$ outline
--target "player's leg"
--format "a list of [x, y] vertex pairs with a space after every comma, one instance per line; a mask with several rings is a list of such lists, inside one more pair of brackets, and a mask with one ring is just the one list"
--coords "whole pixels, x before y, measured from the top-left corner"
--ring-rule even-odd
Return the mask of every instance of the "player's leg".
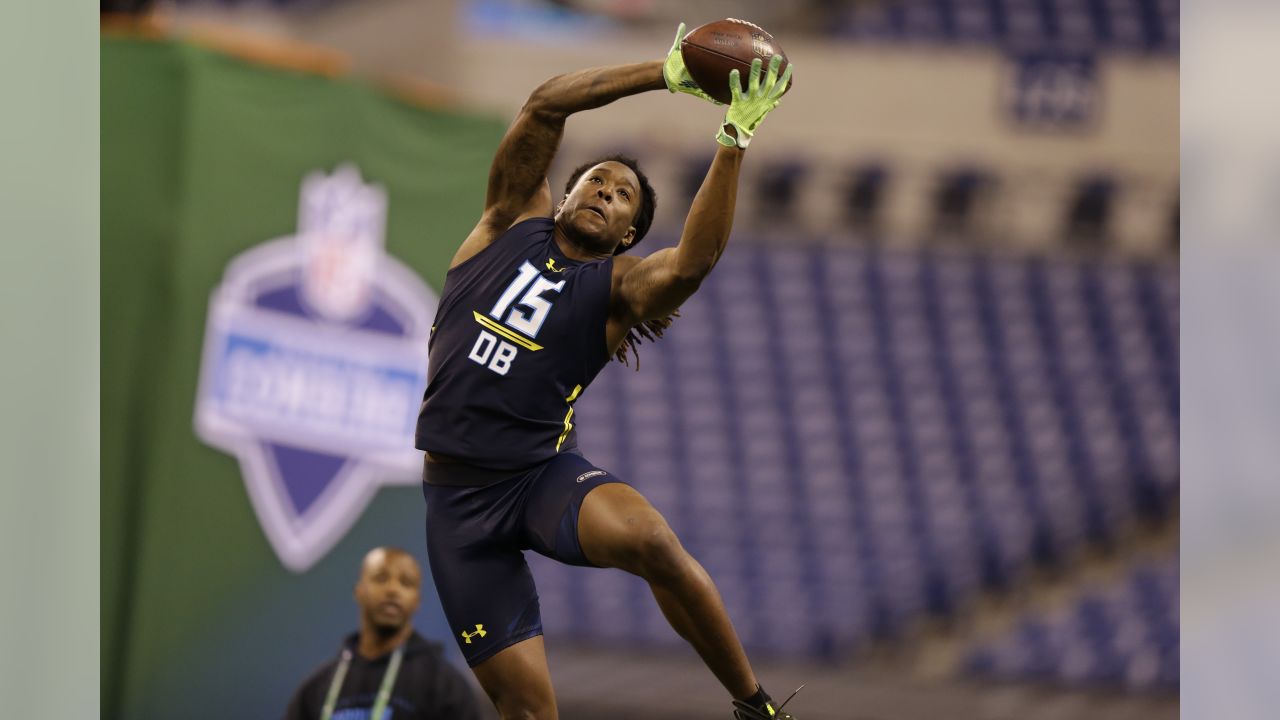
[[509, 646], [471, 669], [497, 709], [502, 720], [555, 720], [558, 716], [546, 658], [543, 637], [539, 635]]
[[568, 564], [624, 569], [647, 580], [662, 611], [677, 632], [693, 646], [735, 700], [735, 718], [785, 720], [792, 716], [772, 708], [770, 698], [759, 687], [716, 588], [703, 567], [687, 553], [661, 515], [639, 493], [619, 479], [574, 453], [562, 453], [541, 467], [525, 504], [522, 521], [529, 548]]
[[661, 514], [635, 488], [619, 483], [601, 484], [586, 495], [579, 512], [578, 537], [583, 553], [594, 565], [621, 569], [646, 579], [666, 619], [681, 637], [690, 643], [712, 672], [735, 699], [748, 698], [757, 692], [759, 686], [718, 591], [707, 572], [683, 547]]
[[504, 720], [557, 720], [557, 711], [543, 647], [541, 619], [534, 580], [520, 548], [522, 535], [518, 520], [522, 484], [528, 485], [527, 479], [517, 478], [485, 488], [424, 486], [427, 503], [427, 549], [432, 578], [459, 649]]

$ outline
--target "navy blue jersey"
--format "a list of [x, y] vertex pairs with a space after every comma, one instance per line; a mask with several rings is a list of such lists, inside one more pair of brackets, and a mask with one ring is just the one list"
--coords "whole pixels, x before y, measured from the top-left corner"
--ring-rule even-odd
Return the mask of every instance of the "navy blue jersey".
[[564, 257], [553, 238], [552, 218], [531, 218], [512, 226], [488, 247], [448, 272], [429, 345], [428, 383], [417, 423], [416, 448], [493, 470], [521, 470], [577, 446], [571, 406], [609, 360], [606, 336], [613, 258], [582, 262]]

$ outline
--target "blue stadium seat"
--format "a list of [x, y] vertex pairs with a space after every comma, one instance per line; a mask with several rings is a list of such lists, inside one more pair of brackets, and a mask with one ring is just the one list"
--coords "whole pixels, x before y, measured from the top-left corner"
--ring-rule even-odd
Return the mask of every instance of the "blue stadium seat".
[[831, 24], [831, 33], [857, 42], [902, 43], [988, 44], [1015, 50], [1059, 47], [1070, 51], [1177, 53], [1179, 48], [1179, 10], [1177, 0], [894, 0], [883, 3], [845, 3], [837, 21]]
[[1127, 577], [1083, 595], [1073, 606], [1051, 613], [1026, 615], [1008, 635], [972, 648], [963, 663], [968, 672], [979, 677], [1057, 682], [1070, 685], [1120, 687], [1149, 690], [1174, 690], [1178, 686], [1177, 559], [1176, 553], [1159, 562], [1136, 566]]
[[[749, 648], [778, 653], [832, 658], [878, 638], [895, 638], [917, 617], [957, 613], [983, 591], [1009, 588], [1036, 566], [1062, 563], [1090, 543], [1110, 543], [1138, 518], [1167, 518], [1177, 494], [1177, 267], [989, 257], [952, 248], [907, 252], [841, 247], [785, 249], [733, 244], [663, 341], [641, 346], [643, 372], [610, 366], [576, 407], [585, 454], [643, 490], [717, 581]], [[548, 629], [587, 640], [623, 637], [644, 643], [680, 642], [671, 633], [650, 633], [664, 622], [644, 587], [589, 571], [552, 569], [535, 563]], [[1074, 649], [1073, 677], [1125, 675], [1160, 684], [1176, 674], [1176, 610], [1153, 646]], [[1027, 630], [1040, 639], [1022, 648], [1045, 670], [1065, 651], [1046, 629]], [[1004, 667], [1009, 656], [983, 650], [970, 659], [977, 665]], [[1133, 612], [1109, 620], [1122, 635]], [[1083, 622], [1091, 633], [1101, 621], [1096, 612]], [[610, 611], [631, 613], [626, 621], [608, 620]], [[784, 590], [802, 593], [804, 601], [786, 600]]]

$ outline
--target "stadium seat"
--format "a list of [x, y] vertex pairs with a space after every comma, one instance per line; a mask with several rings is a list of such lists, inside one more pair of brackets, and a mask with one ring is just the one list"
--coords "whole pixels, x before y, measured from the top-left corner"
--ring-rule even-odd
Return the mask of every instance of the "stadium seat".
[[856, 42], [991, 45], [1010, 50], [1057, 47], [1071, 51], [1177, 53], [1179, 40], [1179, 6], [1175, 0], [895, 0], [883, 3], [845, 3], [830, 26], [832, 34]]
[[[1061, 565], [1092, 544], [1110, 544], [1137, 520], [1169, 518], [1178, 490], [1177, 265], [993, 256], [953, 247], [906, 251], [841, 246], [786, 248], [734, 243], [662, 341], [641, 345], [641, 372], [611, 363], [575, 408], [585, 455], [637, 486], [666, 516], [686, 546], [714, 576], [749, 649], [831, 658], [879, 639], [895, 639], [918, 618], [959, 613], [982, 592], [1010, 589], [1036, 567]], [[650, 632], [665, 623], [642, 584], [631, 599], [626, 579], [602, 580], [534, 564], [544, 603], [544, 621], [555, 633], [586, 640], [622, 637], [640, 644], [680, 643], [672, 632]], [[1125, 674], [1155, 682], [1168, 680], [1166, 626], [1159, 647], [1120, 652], [1088, 646], [1072, 652], [1089, 660], [1071, 670], [1082, 679]], [[1036, 657], [1037, 672], [1058, 668], [1064, 650], [1035, 639], [1016, 651]], [[1094, 635], [1110, 613], [1090, 610], [1076, 620]], [[774, 585], [805, 588], [803, 603], [775, 594]], [[974, 651], [974, 665], [1006, 663], [1005, 655]], [[622, 625], [604, 621], [605, 607], [634, 615]], [[1056, 637], [1036, 625], [1027, 637]]]
[[1026, 614], [1009, 634], [971, 648], [964, 663], [968, 673], [984, 678], [1054, 682], [1068, 685], [1153, 690], [1176, 690], [1178, 683], [1178, 583], [1177, 554], [1162, 560], [1138, 565], [1119, 580], [1081, 595], [1073, 605], [1056, 611]]

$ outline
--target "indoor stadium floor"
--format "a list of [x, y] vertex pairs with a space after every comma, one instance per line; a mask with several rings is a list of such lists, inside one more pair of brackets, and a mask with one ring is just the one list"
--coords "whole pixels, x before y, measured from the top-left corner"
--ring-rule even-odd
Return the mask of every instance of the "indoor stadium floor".
[[[807, 686], [789, 705], [804, 720], [1141, 720], [1175, 720], [1180, 715], [1177, 696], [1149, 696], [1101, 692], [1077, 692], [1019, 684], [999, 685], [913, 679], [910, 674], [871, 663], [859, 667], [755, 662], [758, 674], [776, 698], [783, 699], [802, 683]], [[724, 720], [727, 704], [720, 689], [693, 652], [647, 654], [562, 647], [552, 639], [548, 643], [548, 654], [559, 703], [561, 720], [648, 720], [656, 715], [692, 720]]]

